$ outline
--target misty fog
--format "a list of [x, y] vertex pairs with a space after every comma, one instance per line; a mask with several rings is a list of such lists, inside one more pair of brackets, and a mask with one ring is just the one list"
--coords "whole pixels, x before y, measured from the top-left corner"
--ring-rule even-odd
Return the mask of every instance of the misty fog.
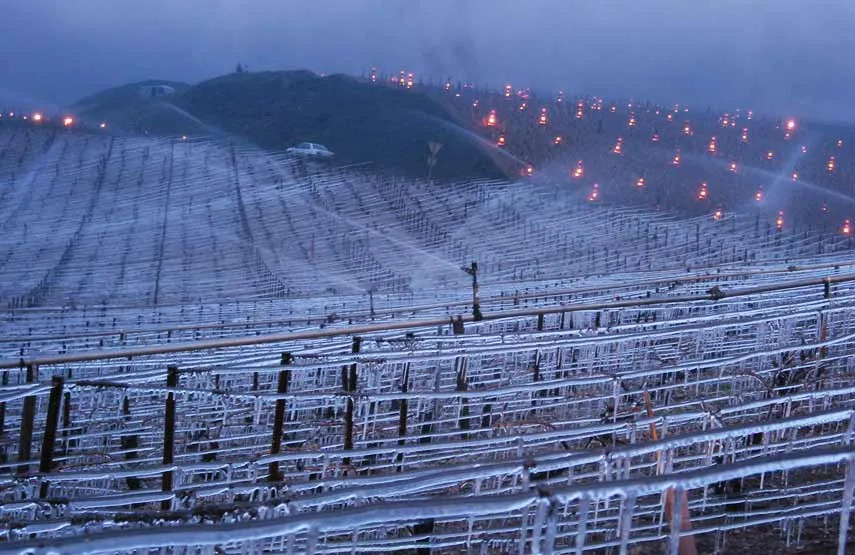
[[758, 1], [681, 2], [674, 0], [593, 2], [436, 0], [428, 2], [389, 0], [307, 2], [263, 0], [242, 1], [101, 0], [58, 2], [50, 0], [0, 1], [0, 101], [61, 106], [106, 87], [152, 78], [194, 82], [231, 71], [239, 61], [253, 70], [306, 68], [318, 72], [359, 74], [373, 65], [388, 72], [406, 66], [424, 80], [452, 78], [495, 87], [507, 81], [541, 90], [563, 89], [572, 93], [634, 98], [722, 108], [751, 107], [759, 112], [784, 113], [835, 121], [855, 119], [855, 112], [847, 101], [855, 86], [850, 57], [855, 38], [849, 31], [855, 24], [855, 5], [846, 1]]

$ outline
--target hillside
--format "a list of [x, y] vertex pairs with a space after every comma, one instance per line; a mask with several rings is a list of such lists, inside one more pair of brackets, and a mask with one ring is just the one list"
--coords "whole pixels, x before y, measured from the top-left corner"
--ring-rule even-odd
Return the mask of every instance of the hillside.
[[94, 125], [100, 122], [108, 122], [111, 129], [119, 132], [141, 134], [148, 132], [168, 135], [206, 133], [204, 127], [194, 123], [184, 115], [176, 111], [172, 103], [175, 97], [148, 97], [140, 93], [143, 87], [155, 85], [166, 85], [175, 89], [176, 95], [180, 95], [190, 87], [187, 83], [158, 80], [148, 80], [105, 90], [80, 100], [72, 107], [77, 118]]
[[[162, 99], [145, 99], [137, 93], [141, 83], [107, 91], [81, 101], [79, 106], [86, 119], [104, 118], [115, 129], [159, 135], [224, 135], [242, 138], [276, 152], [303, 141], [321, 142], [336, 152], [338, 164], [371, 162], [375, 168], [417, 177], [426, 176], [427, 142], [442, 142], [434, 177], [453, 178], [518, 176], [529, 162], [536, 176], [585, 195], [597, 188], [599, 200], [698, 215], [756, 208], [766, 220], [785, 209], [789, 220], [812, 224], [832, 232], [853, 215], [850, 145], [855, 144], [852, 128], [800, 121], [791, 134], [782, 129], [781, 120], [752, 116], [747, 112], [688, 111], [687, 107], [659, 106], [646, 102], [623, 102], [516, 91], [487, 91], [467, 85], [445, 86], [418, 84], [412, 90], [382, 78], [376, 84], [340, 75], [322, 77], [307, 71], [229, 74], [191, 86], [175, 84], [176, 94]], [[490, 113], [496, 116], [495, 125], [486, 125]], [[827, 168], [833, 157], [834, 170]]]
[[89, 121], [104, 120], [117, 129], [157, 135], [210, 134], [219, 130], [248, 139], [255, 144], [274, 150], [281, 150], [303, 141], [321, 142], [335, 152], [339, 163], [373, 162], [379, 168], [420, 176], [427, 174], [427, 143], [433, 141], [443, 144], [433, 175], [440, 178], [479, 177], [502, 177], [504, 172], [479, 140], [461, 130], [452, 113], [440, 103], [422, 94], [367, 84], [343, 75], [321, 77], [307, 71], [279, 71], [225, 75], [189, 87], [176, 84], [176, 95], [158, 99], [147, 99], [138, 94], [139, 83], [99, 93], [77, 103], [80, 115]]
[[[303, 169], [295, 158], [225, 141], [121, 136], [2, 123], [0, 131], [0, 184], [0, 216], [1, 306], [142, 305], [353, 294], [363, 304], [367, 293], [418, 295], [426, 302], [458, 295], [469, 283], [460, 266], [477, 260], [482, 291], [499, 294], [527, 287], [528, 281], [582, 279], [611, 274], [673, 272], [784, 260], [851, 261], [851, 239], [837, 230], [842, 223], [838, 209], [825, 227], [816, 218], [798, 217], [797, 204], [749, 205], [715, 219], [706, 214], [690, 217], [680, 211], [654, 211], [642, 207], [646, 196], [627, 184], [621, 201], [587, 201], [587, 190], [538, 177], [522, 182], [471, 180], [435, 182], [381, 175], [359, 168]], [[787, 219], [777, 232], [774, 219], [781, 206]], [[603, 195], [620, 196], [620, 190], [603, 186]], [[619, 173], [614, 181], [628, 181], [631, 173]], [[750, 181], [737, 181], [734, 189], [746, 189]], [[665, 185], [649, 185], [665, 192]]]
[[[606, 100], [596, 97], [569, 97], [521, 92], [506, 95], [499, 91], [491, 92], [466, 87], [444, 90], [435, 87], [430, 93], [476, 133], [500, 150], [533, 164], [535, 175], [588, 194], [596, 186], [600, 200], [699, 215], [712, 215], [718, 207], [726, 212], [759, 210], [767, 218], [781, 210], [803, 222], [832, 229], [855, 214], [855, 200], [852, 196], [852, 146], [855, 142], [855, 129], [850, 125], [829, 125], [806, 120], [770, 117], [754, 114], [750, 110], [720, 111], [691, 109], [686, 106], [661, 106], [649, 102]], [[488, 114], [495, 114], [495, 126], [485, 125]], [[785, 125], [788, 120], [794, 125], [789, 131]]]

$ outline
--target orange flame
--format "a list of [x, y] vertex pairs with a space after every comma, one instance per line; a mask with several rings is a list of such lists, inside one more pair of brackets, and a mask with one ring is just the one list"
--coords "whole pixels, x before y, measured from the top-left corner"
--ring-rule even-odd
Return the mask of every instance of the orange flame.
[[486, 121], [486, 125], [489, 127], [494, 127], [497, 125], [497, 121], [496, 110], [494, 109], [492, 110], [491, 110], [488, 116]]

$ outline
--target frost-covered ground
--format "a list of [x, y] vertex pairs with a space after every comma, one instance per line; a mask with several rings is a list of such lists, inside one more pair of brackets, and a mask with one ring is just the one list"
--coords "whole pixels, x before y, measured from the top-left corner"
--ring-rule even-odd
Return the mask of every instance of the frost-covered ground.
[[601, 201], [587, 202], [588, 189], [547, 179], [509, 183], [487, 182], [441, 183], [376, 177], [370, 173], [344, 169], [301, 176], [292, 159], [220, 143], [136, 139], [8, 127], [0, 129], [3, 233], [0, 237], [0, 302], [9, 307], [156, 306], [205, 304], [277, 298], [332, 297], [366, 298], [368, 293], [408, 295], [408, 303], [447, 297], [449, 291], [464, 288], [468, 279], [459, 266], [478, 261], [482, 285], [507, 294], [522, 286], [595, 276], [706, 268], [845, 255], [851, 242], [832, 225], [819, 226], [818, 218], [784, 219], [781, 233], [775, 231], [775, 211], [757, 207], [722, 211], [722, 220], [711, 219], [712, 211], [691, 217], [639, 207], [631, 184], [610, 200], [603, 182]]
[[[513, 182], [434, 183], [377, 176], [365, 168], [301, 168], [290, 158], [220, 141], [149, 140], [10, 126], [0, 128], [0, 301], [3, 305], [0, 492], [3, 548], [84, 551], [146, 550], [163, 545], [230, 551], [280, 550], [334, 552], [422, 549], [489, 552], [623, 551], [636, 542], [666, 545], [684, 500], [698, 541], [727, 546], [728, 531], [780, 522], [782, 546], [826, 525], [831, 543], [852, 500], [855, 372], [855, 275], [850, 238], [805, 216], [776, 228], [776, 210], [752, 205], [724, 211], [720, 219], [680, 207], [654, 211], [628, 194], [588, 201], [590, 190], [543, 178]], [[460, 267], [478, 261], [482, 321], [471, 320], [471, 278]], [[464, 315], [462, 334], [454, 334], [449, 318]]]

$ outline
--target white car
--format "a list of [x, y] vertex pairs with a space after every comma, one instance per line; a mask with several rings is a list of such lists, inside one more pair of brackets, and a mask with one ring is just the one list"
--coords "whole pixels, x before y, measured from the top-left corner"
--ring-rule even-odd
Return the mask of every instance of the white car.
[[323, 145], [315, 143], [301, 143], [296, 146], [286, 149], [287, 153], [301, 156], [318, 157], [329, 157], [333, 156], [333, 153]]

